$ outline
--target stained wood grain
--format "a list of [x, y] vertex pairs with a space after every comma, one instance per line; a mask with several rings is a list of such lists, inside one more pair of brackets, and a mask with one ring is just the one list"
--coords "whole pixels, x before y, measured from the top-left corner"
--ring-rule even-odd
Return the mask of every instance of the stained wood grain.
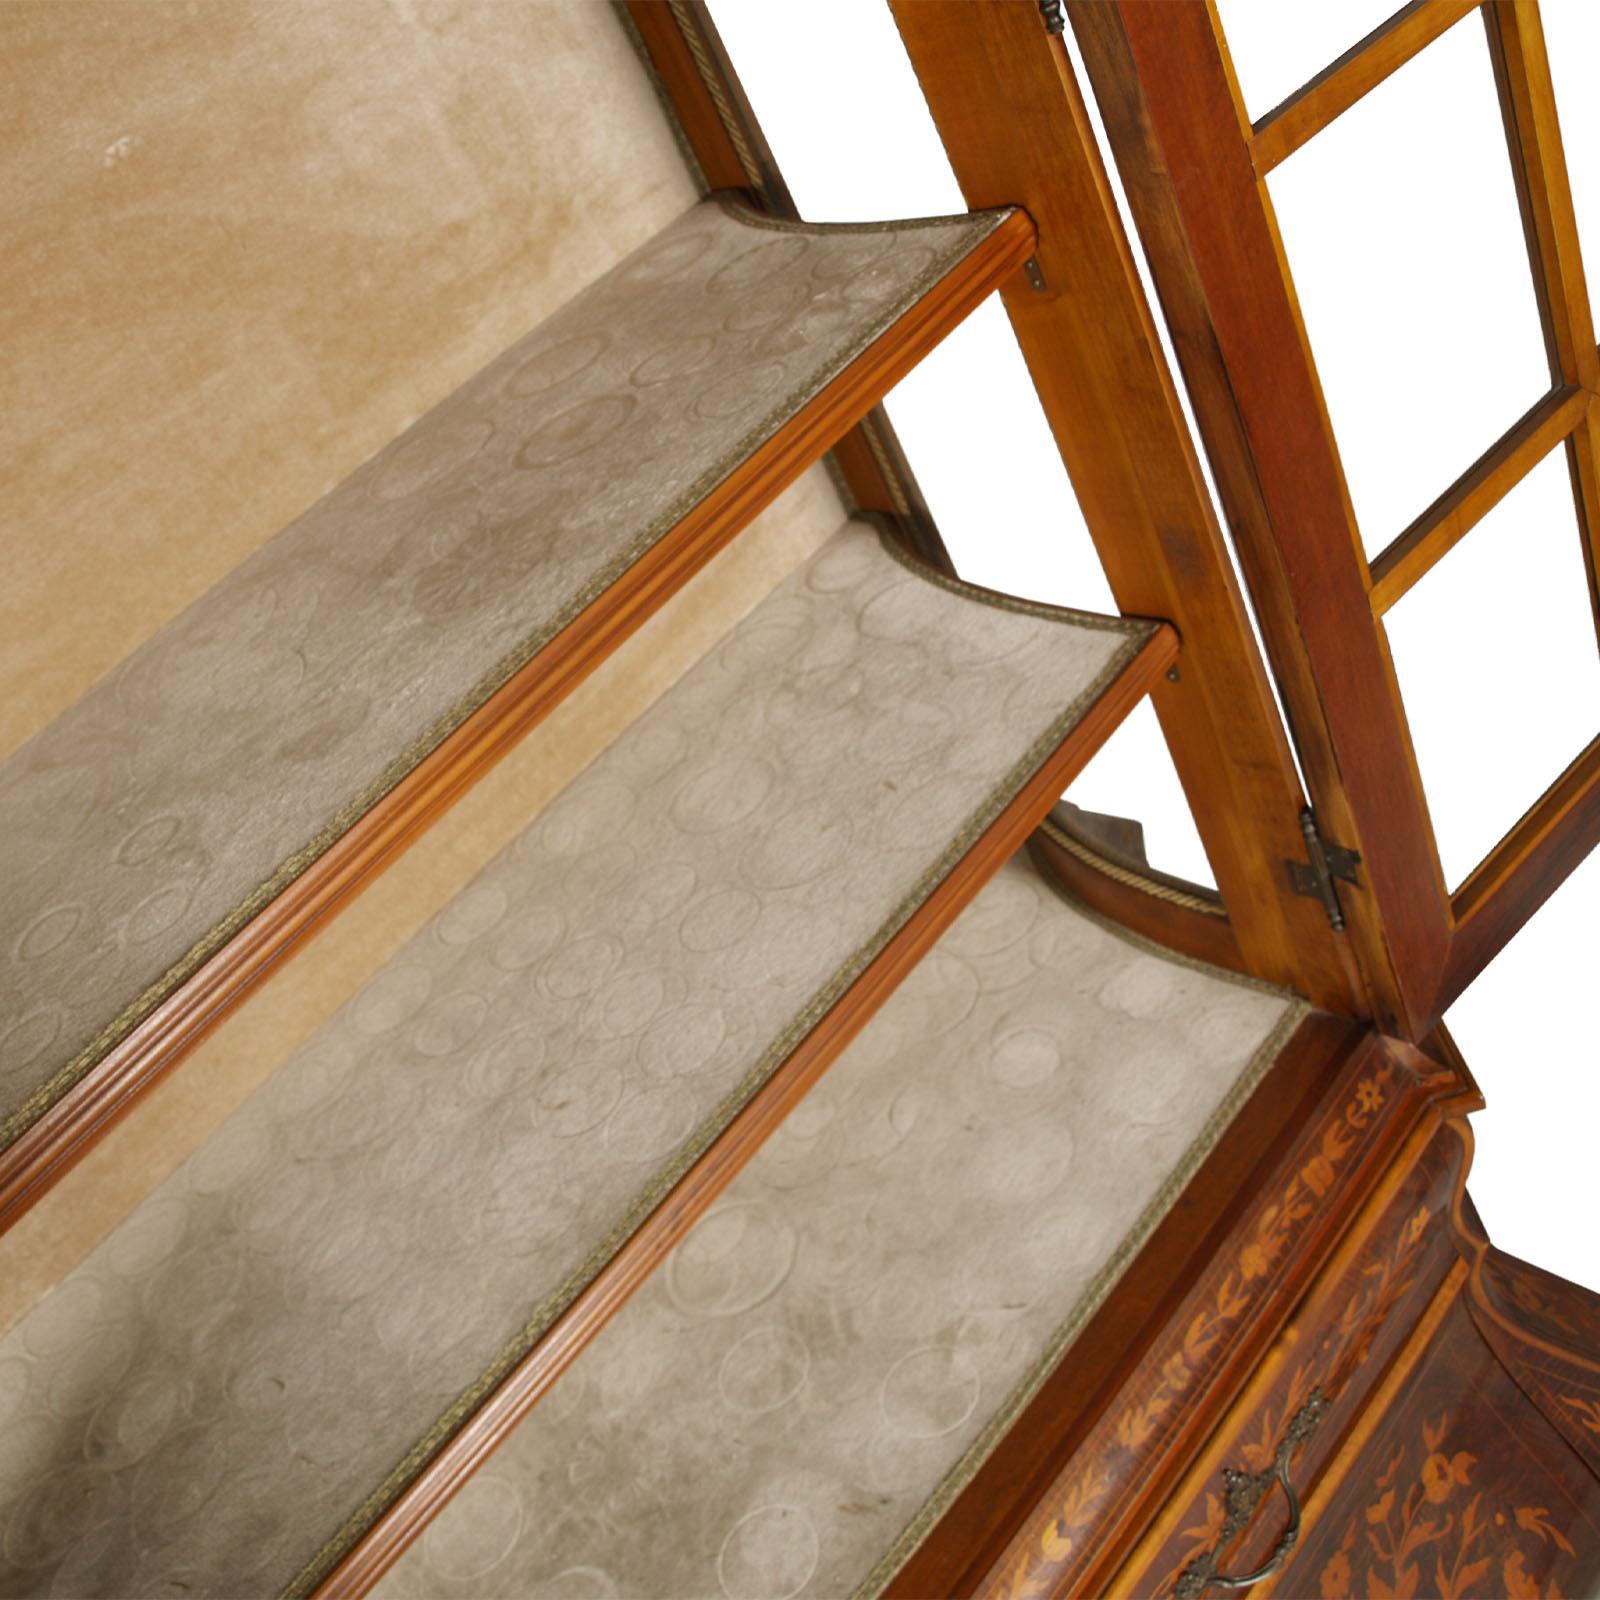
[[1185, 660], [1177, 681], [1160, 685], [1153, 700], [1243, 956], [1252, 972], [1289, 984], [1327, 1008], [1364, 1016], [1371, 1006], [1344, 940], [1333, 934], [1319, 907], [1292, 894], [1283, 862], [1298, 852], [1299, 781], [1187, 428], [1088, 120], [1061, 44], [1043, 31], [1034, 7], [995, 0], [902, 0], [894, 16], [968, 203], [999, 196], [1028, 208], [1038, 224], [1042, 293], [1019, 281], [1004, 292], [1006, 307], [1118, 605], [1126, 614], [1168, 616], [1186, 640]]
[[1553, 449], [1571, 439], [1576, 430], [1587, 428], [1595, 399], [1587, 390], [1567, 387], [1546, 396], [1370, 563], [1373, 612], [1383, 614], [1405, 594]]
[[1477, 6], [1478, 0], [1412, 0], [1254, 124], [1250, 146], [1256, 172], [1263, 177]]
[[[1313, 1108], [1290, 1119], [1291, 1134], [1268, 1172], [1251, 1174], [1222, 1236], [1205, 1242], [1203, 1269], [1176, 1301], [1165, 1304], [1155, 1341], [1139, 1347], [1132, 1371], [1109, 1398], [1095, 1400], [1088, 1431], [1074, 1437], [1064, 1464], [987, 1568], [931, 1592], [1027, 1597], [1103, 1593], [1117, 1583], [1140, 1594], [1159, 1592], [1154, 1562], [1208, 1492], [1209, 1476], [1269, 1430], [1274, 1448], [1288, 1396], [1309, 1385], [1301, 1366], [1322, 1359], [1330, 1371], [1362, 1370], [1347, 1353], [1383, 1326], [1395, 1299], [1366, 1268], [1404, 1238], [1421, 1196], [1447, 1201], [1451, 1172], [1463, 1165], [1456, 1141], [1440, 1139], [1441, 1119], [1478, 1102], [1453, 1069], [1365, 1031], [1323, 1080]], [[1388, 1272], [1386, 1282], [1428, 1294], [1426, 1275]], [[1454, 1254], [1449, 1240], [1436, 1229], [1427, 1242], [1431, 1262]], [[1245, 1116], [1261, 1116], [1260, 1096]]]
[[374, 874], [393, 860], [614, 649], [712, 557], [1031, 254], [1036, 236], [1030, 220], [1020, 212], [1007, 219], [921, 300], [702, 500], [683, 520], [422, 761], [196, 974], [138, 1025], [0, 1155], [0, 1231], [9, 1225], [155, 1082], [203, 1038], [273, 967], [306, 939]]
[[442, 1449], [315, 1591], [319, 1600], [363, 1594], [542, 1396], [723, 1190], [994, 872], [1017, 850], [1063, 789], [1178, 656], [1177, 635], [1163, 624], [999, 816], [868, 967], [478, 1411]]
[[[1492, 0], [1483, 13], [1552, 377], [1558, 383], [1580, 387], [1592, 396], [1600, 392], [1600, 366], [1595, 347], [1595, 332], [1538, 6]], [[1568, 440], [1568, 458], [1596, 627], [1600, 630], [1600, 436], [1592, 415]]]
[[1598, 736], [1458, 889], [1450, 902], [1454, 924], [1448, 963], [1441, 980], [1438, 1005], [1445, 1010], [1600, 841], [1600, 740]]
[[1170, 328], [1324, 833], [1363, 855], [1362, 890], [1341, 894], [1354, 950], [1386, 1032], [1420, 1032], [1447, 938], [1442, 879], [1385, 645], [1373, 623], [1358, 533], [1264, 186], [1252, 165], [1242, 110], [1211, 15], [1201, 6], [1160, 7], [1082, 0], [1068, 10]]

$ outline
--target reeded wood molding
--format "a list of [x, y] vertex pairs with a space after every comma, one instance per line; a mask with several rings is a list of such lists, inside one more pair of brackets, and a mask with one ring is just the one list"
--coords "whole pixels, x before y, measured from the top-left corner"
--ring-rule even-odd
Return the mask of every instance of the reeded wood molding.
[[1263, 177], [1476, 7], [1480, 0], [1412, 0], [1254, 124], [1251, 151], [1257, 173]]
[[1027, 214], [1014, 212], [967, 254], [939, 283], [739, 466], [637, 562], [420, 763], [228, 944], [140, 1023], [0, 1155], [0, 1232], [7, 1228], [167, 1071], [183, 1058], [243, 997], [369, 879], [391, 862], [560, 701], [1033, 253], [1037, 235]]
[[1065, 787], [1178, 657], [1177, 635], [1169, 625], [1161, 625], [996, 819], [873, 961], [475, 1414], [445, 1446], [314, 1591], [317, 1600], [338, 1600], [366, 1593], [683, 1237], [996, 870], [1016, 852]]

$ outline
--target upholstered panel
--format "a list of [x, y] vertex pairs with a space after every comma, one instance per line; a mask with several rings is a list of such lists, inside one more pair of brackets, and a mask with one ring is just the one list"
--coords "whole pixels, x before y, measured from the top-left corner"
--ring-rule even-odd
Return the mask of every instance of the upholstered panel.
[[8, 754], [314, 501], [505, 348], [681, 213], [697, 197], [651, 88], [609, 6], [592, 0], [344, 0], [330, 5], [241, 0], [196, 5], [18, 0], [0, 7], [6, 91], [0, 98], [0, 395], [0, 536], [8, 566], [0, 597], [0, 755]]
[[1155, 953], [1065, 904], [1021, 858], [1002, 869], [714, 1208], [378, 1588], [386, 1600], [528, 1600], [544, 1596], [840, 1596], [882, 1585], [1065, 1347], [1269, 1063], [1304, 1009], [1285, 995]]
[[925, 224], [829, 229], [775, 223], [710, 200], [696, 207], [491, 364], [229, 576], [0, 768], [0, 1136], [16, 1131], [308, 863], [997, 224], [998, 214]]
[[879, 949], [1146, 639], [1147, 627], [986, 601], [906, 568], [866, 528], [852, 525], [751, 614], [619, 739], [141, 1208], [0, 1342], [12, 1426], [0, 1438], [0, 1593], [156, 1594], [181, 1582], [198, 1593], [260, 1594], [330, 1560], [543, 1328]]

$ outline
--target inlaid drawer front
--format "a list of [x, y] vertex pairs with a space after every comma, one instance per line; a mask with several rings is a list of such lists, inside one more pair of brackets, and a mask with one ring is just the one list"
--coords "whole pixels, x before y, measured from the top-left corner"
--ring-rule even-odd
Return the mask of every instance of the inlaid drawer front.
[[1277, 1592], [1282, 1595], [1317, 1595], [1329, 1600], [1355, 1596], [1552, 1597], [1592, 1594], [1600, 1574], [1600, 1484], [1506, 1370], [1474, 1321], [1467, 1291], [1450, 1298], [1413, 1369], [1385, 1400], [1371, 1432], [1341, 1469]]
[[1412, 1139], [1179, 1488], [1114, 1581], [1115, 1593], [1175, 1595], [1184, 1600], [1225, 1592], [1219, 1580], [1279, 1569], [1290, 1557], [1302, 1517], [1309, 1527], [1314, 1509], [1300, 1508], [1390, 1361], [1424, 1313], [1457, 1258], [1449, 1224], [1452, 1201], [1464, 1172], [1469, 1147], [1455, 1126], [1435, 1119]]

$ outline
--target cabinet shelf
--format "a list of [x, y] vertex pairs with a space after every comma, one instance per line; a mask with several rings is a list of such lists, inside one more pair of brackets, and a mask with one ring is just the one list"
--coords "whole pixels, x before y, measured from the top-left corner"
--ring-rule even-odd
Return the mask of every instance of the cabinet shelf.
[[[670, 688], [161, 1187], [0, 1343], [0, 1361], [19, 1356], [23, 1426], [0, 1441], [0, 1481], [39, 1485], [0, 1513], [9, 1560], [72, 1561], [76, 1592], [130, 1592], [178, 1573], [204, 1593], [311, 1587], [401, 1494], [453, 1439], [444, 1472], [535, 1400], [712, 1200], [1044, 814], [1067, 781], [1175, 658], [1167, 625], [1089, 616], [992, 596], [912, 566], [863, 522], [851, 522]], [[159, 1394], [184, 1398], [138, 1431], [137, 1460], [102, 1459], [82, 1477], [83, 1425]], [[125, 1540], [84, 1536], [134, 1510]], [[203, 1516], [157, 1514], [205, 1501]]]
[[154, 638], [0, 767], [0, 1200], [4, 1227], [143, 1089], [345, 896], [408, 843], [1020, 263], [1032, 247], [1032, 223], [1017, 211], [873, 226], [788, 224], [715, 198], [693, 208], [440, 404]]

